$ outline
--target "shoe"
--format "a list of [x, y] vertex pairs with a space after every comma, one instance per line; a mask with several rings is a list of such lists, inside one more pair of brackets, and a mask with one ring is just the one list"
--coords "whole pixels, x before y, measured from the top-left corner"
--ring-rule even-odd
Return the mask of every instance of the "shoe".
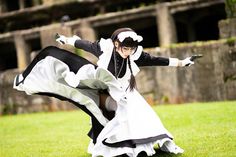
[[168, 139], [169, 140], [164, 140], [162, 144], [161, 146], [160, 144], [160, 149], [165, 152], [168, 152], [176, 154], [181, 154], [185, 151], [184, 150], [175, 144], [172, 140]]

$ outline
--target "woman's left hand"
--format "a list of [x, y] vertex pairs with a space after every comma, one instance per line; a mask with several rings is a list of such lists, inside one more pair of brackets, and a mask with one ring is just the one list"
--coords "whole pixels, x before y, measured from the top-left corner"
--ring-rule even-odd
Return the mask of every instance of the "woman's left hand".
[[183, 67], [184, 66], [190, 66], [194, 64], [194, 63], [195, 62], [191, 61], [191, 57], [187, 57], [186, 59], [182, 60], [180, 60], [181, 64], [179, 65]]

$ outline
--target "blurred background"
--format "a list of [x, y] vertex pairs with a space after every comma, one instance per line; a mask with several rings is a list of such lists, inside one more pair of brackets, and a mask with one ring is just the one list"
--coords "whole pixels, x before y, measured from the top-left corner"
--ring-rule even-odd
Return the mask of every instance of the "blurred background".
[[69, 46], [61, 46], [56, 43], [54, 37], [57, 32], [68, 36], [77, 35], [84, 39], [95, 41], [101, 38], [109, 38], [114, 30], [121, 27], [129, 27], [133, 29], [145, 39], [141, 43], [145, 51], [155, 55], [167, 57], [176, 57], [180, 59], [196, 54], [203, 54], [203, 58], [197, 60], [193, 66], [184, 68], [162, 67], [147, 67], [143, 68], [137, 77], [138, 85], [138, 89], [144, 96], [151, 105], [170, 104], [177, 104], [193, 102], [208, 102], [215, 101], [236, 100], [236, 5], [234, 0], [117, 0], [113, 1], [109, 0], [7, 0], [0, 0], [0, 114], [11, 114], [28, 113], [42, 111], [72, 110], [76, 108], [67, 102], [63, 102], [53, 98], [38, 96], [27, 96], [24, 92], [20, 92], [12, 89], [12, 85], [15, 75], [23, 71], [39, 51], [47, 46], [52, 45], [67, 49], [96, 63], [96, 58], [87, 52], [82, 51]]

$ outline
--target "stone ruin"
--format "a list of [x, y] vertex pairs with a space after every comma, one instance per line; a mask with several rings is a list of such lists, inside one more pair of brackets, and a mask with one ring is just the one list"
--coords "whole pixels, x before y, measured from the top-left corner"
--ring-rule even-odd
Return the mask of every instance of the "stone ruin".
[[[200, 53], [205, 56], [196, 62], [194, 66], [184, 68], [162, 67], [143, 67], [137, 78], [139, 90], [150, 104], [181, 103], [203, 101], [201, 102], [211, 101], [236, 100], [236, 67], [236, 42], [235, 38], [236, 34], [236, 19], [231, 19], [223, 20], [225, 17], [223, 0], [182, 0], [184, 1], [162, 2], [127, 10], [115, 12], [109, 12], [108, 8], [112, 8], [112, 4], [107, 4], [108, 7], [99, 5], [99, 1], [95, 1], [97, 9], [102, 15], [82, 17], [74, 20], [72, 15], [72, 20], [64, 23], [59, 22], [54, 24], [40, 26], [28, 29], [10, 26], [11, 31], [5, 32], [0, 28], [1, 33], [0, 36], [0, 46], [1, 50], [0, 55], [0, 114], [13, 114], [44, 111], [49, 111], [68, 110], [77, 108], [71, 104], [52, 98], [34, 95], [35, 96], [29, 96], [24, 93], [12, 89], [12, 83], [14, 76], [24, 69], [30, 62], [39, 50], [49, 45], [53, 45], [58, 46], [54, 40], [55, 33], [59, 33], [67, 35], [77, 34], [82, 38], [94, 41], [102, 37], [108, 37], [115, 28], [127, 26], [131, 27], [144, 37], [143, 45], [146, 51], [156, 55], [170, 57], [177, 57], [181, 59], [196, 53]], [[61, 7], [60, 3], [51, 2], [43, 7], [24, 8], [27, 4], [21, 4], [20, 10], [16, 11], [16, 17], [10, 13], [0, 15], [0, 19], [7, 21], [11, 19], [24, 17], [29, 12], [36, 15], [41, 15], [43, 11], [53, 12], [57, 8]], [[90, 5], [90, 2], [85, 1], [78, 4], [73, 1], [65, 3], [69, 9], [70, 4], [77, 5]], [[86, 52], [82, 52], [83, 56], [95, 63], [96, 58]], [[43, 17], [39, 16], [34, 16], [32, 20], [37, 20]], [[71, 47], [63, 47], [72, 51], [76, 51]], [[211, 27], [212, 22], [216, 25]], [[30, 24], [30, 20], [25, 22]]]

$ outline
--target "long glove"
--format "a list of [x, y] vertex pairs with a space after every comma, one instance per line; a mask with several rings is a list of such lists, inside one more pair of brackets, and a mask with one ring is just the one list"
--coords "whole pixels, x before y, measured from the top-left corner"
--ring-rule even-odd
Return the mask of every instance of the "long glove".
[[194, 64], [193, 60], [194, 61], [196, 59], [203, 57], [203, 55], [201, 54], [196, 54], [194, 55], [190, 56], [192, 57], [187, 57], [187, 58], [183, 60], [179, 60], [178, 58], [169, 58], [169, 66], [182, 66], [180, 67], [186, 66], [190, 66]]
[[55, 39], [56, 37], [56, 41], [60, 43], [61, 45], [66, 44], [68, 44], [74, 46], [76, 40], [81, 40], [81, 38], [75, 35], [71, 37], [67, 37], [63, 35], [57, 34], [56, 33]]
[[185, 66], [189, 66], [195, 63], [191, 60], [191, 57], [187, 57], [187, 58], [183, 60], [179, 60], [178, 58], [169, 58], [169, 66], [173, 66], [177, 67], [177, 66], [181, 67]]

